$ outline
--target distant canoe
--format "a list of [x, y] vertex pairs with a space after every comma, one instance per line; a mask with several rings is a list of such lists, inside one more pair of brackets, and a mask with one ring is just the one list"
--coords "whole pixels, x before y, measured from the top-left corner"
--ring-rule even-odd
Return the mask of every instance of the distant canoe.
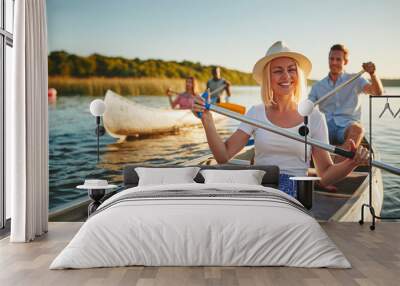
[[[201, 120], [194, 116], [191, 110], [163, 109], [148, 107], [127, 99], [110, 90], [108, 90], [105, 97], [106, 110], [103, 117], [105, 130], [113, 137], [123, 140], [130, 136], [134, 136], [153, 135], [163, 133], [176, 131], [183, 127], [193, 126], [201, 124]], [[221, 115], [213, 114], [215, 121], [219, 121], [226, 118]]]

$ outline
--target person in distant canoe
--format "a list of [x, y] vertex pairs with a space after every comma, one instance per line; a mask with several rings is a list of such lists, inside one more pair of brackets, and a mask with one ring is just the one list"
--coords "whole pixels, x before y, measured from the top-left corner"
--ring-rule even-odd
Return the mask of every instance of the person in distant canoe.
[[[330, 143], [340, 145], [344, 149], [350, 150], [352, 140], [357, 148], [360, 144], [364, 135], [364, 131], [360, 122], [361, 116], [361, 106], [359, 98], [361, 93], [376, 95], [382, 95], [383, 91], [382, 83], [376, 74], [375, 64], [371, 62], [362, 64], [362, 68], [370, 75], [371, 83], [362, 77], [360, 77], [356, 80], [339, 91], [333, 96], [319, 104], [319, 110], [325, 115], [328, 127]], [[343, 44], [335, 44], [330, 48], [328, 60], [330, 72], [326, 77], [314, 84], [308, 98], [314, 102], [319, 99], [339, 85], [348, 80], [355, 75], [345, 72], [345, 67], [348, 62], [348, 50]], [[344, 160], [341, 157], [338, 161]]]
[[[204, 128], [209, 146], [217, 162], [222, 164], [227, 162], [244, 148], [251, 136], [255, 139], [255, 165], [275, 165], [280, 168], [279, 189], [288, 194], [295, 197], [296, 193], [296, 185], [290, 180], [290, 176], [306, 176], [312, 155], [318, 176], [322, 185], [329, 185], [341, 180], [359, 165], [368, 161], [369, 154], [367, 149], [362, 146], [356, 147], [352, 141], [352, 149], [355, 153], [354, 158], [346, 160], [338, 164], [334, 164], [328, 152], [320, 148], [308, 146], [307, 159], [305, 161], [305, 144], [243, 122], [239, 126], [237, 130], [225, 141], [221, 138], [215, 126], [212, 113], [205, 108], [205, 102], [202, 97], [196, 96], [192, 111], [198, 117], [198, 112], [202, 112], [201, 120]], [[261, 58], [255, 65], [253, 69], [253, 77], [261, 86], [261, 98], [263, 103], [254, 106], [248, 111], [246, 116], [298, 134], [300, 129], [303, 125], [304, 119], [298, 112], [297, 106], [306, 85], [306, 78], [311, 72], [311, 62], [307, 57], [297, 52], [291, 51], [283, 42], [278, 41], [269, 48], [265, 57]], [[325, 117], [315, 108], [309, 116], [309, 128], [311, 138], [328, 144], [328, 132]]]
[[178, 94], [177, 96], [173, 101], [172, 96], [172, 94], [177, 94], [176, 92], [173, 92], [169, 87], [166, 92], [166, 93], [169, 99], [170, 104], [173, 109], [191, 109], [193, 105], [194, 99], [194, 97], [197, 93], [197, 84], [195, 78], [191, 77], [190, 77], [186, 79], [185, 90], [186, 88], [185, 92], [179, 93]]
[[208, 80], [206, 87], [207, 91], [208, 89], [210, 93], [218, 89], [219, 91], [211, 95], [211, 102], [218, 103], [222, 102], [221, 101], [221, 97], [224, 91], [226, 91], [227, 98], [225, 99], [227, 103], [228, 102], [231, 95], [230, 84], [230, 82], [221, 77], [220, 70], [221, 69], [217, 66], [212, 69], [212, 79]]

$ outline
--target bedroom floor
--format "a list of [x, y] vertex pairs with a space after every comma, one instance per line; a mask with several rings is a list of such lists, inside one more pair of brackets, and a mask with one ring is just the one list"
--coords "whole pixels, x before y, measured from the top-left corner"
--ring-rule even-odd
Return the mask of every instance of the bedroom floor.
[[181, 285], [399, 285], [400, 261], [400, 223], [391, 222], [379, 223], [375, 231], [369, 231], [369, 223], [361, 226], [356, 223], [320, 223], [331, 238], [343, 252], [352, 264], [353, 268], [348, 270], [332, 269], [313, 269], [278, 267], [130, 267], [75, 270], [48, 270], [49, 264], [79, 229], [82, 223], [52, 222], [49, 226], [49, 233], [29, 244], [9, 244], [8, 237], [0, 241], [0, 285], [4, 286], [31, 285], [135, 285], [145, 286], [150, 285], [166, 285], [170, 286]]

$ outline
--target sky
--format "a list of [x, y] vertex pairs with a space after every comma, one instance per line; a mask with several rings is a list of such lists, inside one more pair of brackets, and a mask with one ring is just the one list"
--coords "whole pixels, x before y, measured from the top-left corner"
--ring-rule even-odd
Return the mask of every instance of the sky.
[[130, 58], [174, 60], [178, 61], [187, 60], [209, 65], [219, 65], [250, 73], [256, 61], [265, 55], [268, 48], [276, 41], [282, 40], [292, 49], [306, 55], [314, 63], [310, 78], [319, 79], [328, 73], [328, 52], [331, 45], [338, 43], [346, 44], [350, 51], [350, 61], [347, 67], [348, 72], [358, 72], [363, 62], [372, 61], [377, 65], [377, 75], [387, 78], [400, 78], [400, 0], [337, 0], [333, 1], [315, 0], [288, 0], [284, 1], [256, 0], [224, 0], [146, 0], [47, 0], [49, 51], [62, 50], [84, 56], [94, 53]]

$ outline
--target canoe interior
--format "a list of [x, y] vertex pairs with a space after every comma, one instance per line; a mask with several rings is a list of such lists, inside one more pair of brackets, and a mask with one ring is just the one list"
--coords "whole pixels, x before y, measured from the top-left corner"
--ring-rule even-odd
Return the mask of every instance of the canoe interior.
[[[316, 186], [313, 199], [313, 204], [312, 213], [317, 220], [324, 221], [332, 220], [337, 221], [358, 221], [360, 214], [362, 202], [359, 201], [361, 197], [364, 199], [368, 197], [369, 185], [369, 166], [358, 166], [352, 173], [342, 180], [334, 185], [338, 190], [335, 192], [327, 191]], [[383, 189], [380, 169], [373, 172], [373, 179], [377, 182], [374, 191], [379, 194], [375, 199], [374, 206], [377, 214], [379, 214], [383, 203]], [[236, 156], [229, 162], [232, 164], [243, 164], [248, 165], [254, 163], [254, 148], [248, 148]], [[201, 158], [185, 163], [185, 165], [200, 165], [202, 164], [211, 165], [218, 164], [211, 155], [206, 155]], [[374, 159], [379, 159], [378, 155], [370, 145], [365, 137], [361, 144], [370, 151]], [[308, 176], [318, 176], [312, 162], [308, 172]], [[358, 209], [357, 213], [354, 213], [354, 209]], [[351, 215], [347, 214], [352, 211]], [[333, 160], [335, 155], [332, 155]]]

